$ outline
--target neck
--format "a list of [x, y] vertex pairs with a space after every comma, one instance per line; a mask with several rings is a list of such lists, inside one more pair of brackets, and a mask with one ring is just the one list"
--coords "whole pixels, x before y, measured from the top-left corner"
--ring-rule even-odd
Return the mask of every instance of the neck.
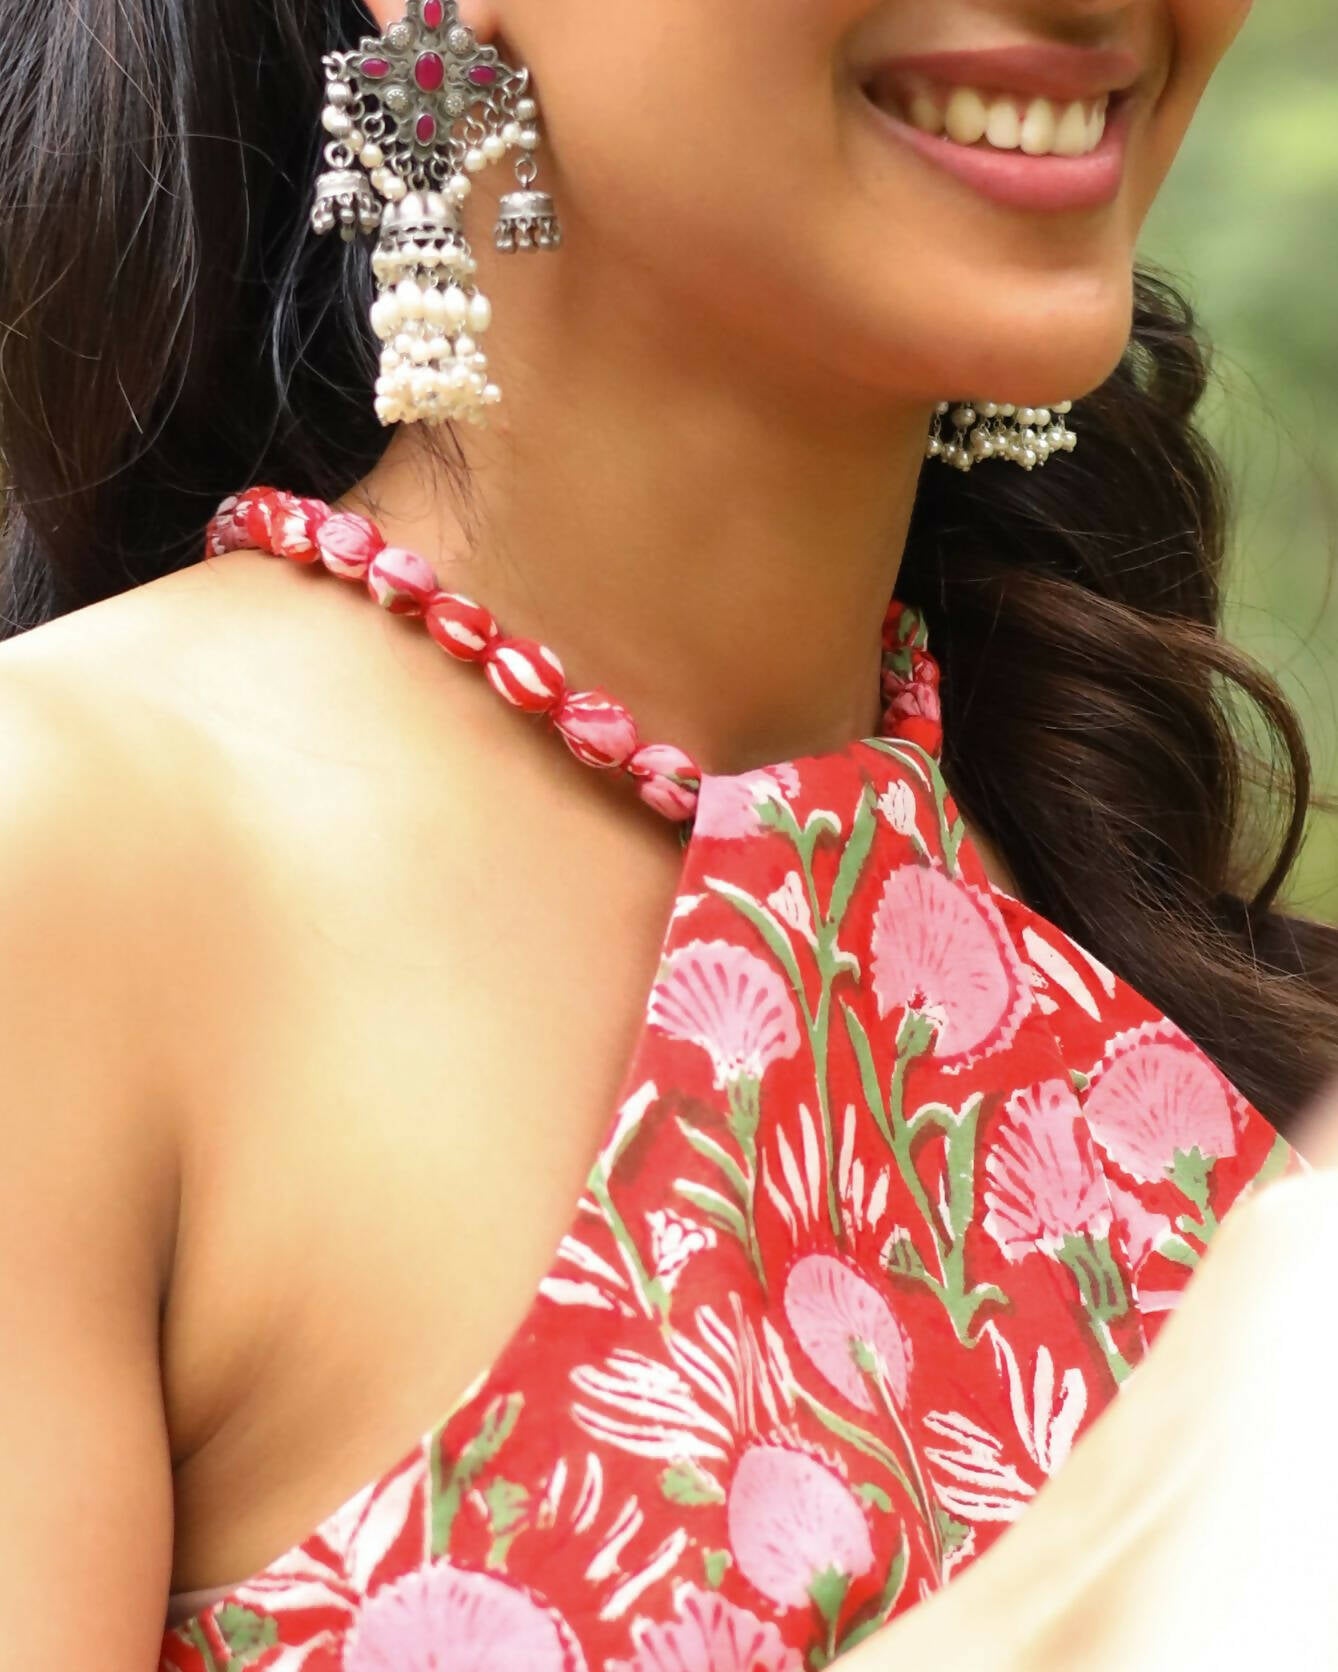
[[804, 388], [780, 387], [766, 368], [749, 367], [737, 341], [709, 343], [691, 328], [666, 331], [664, 305], [652, 321], [626, 295], [592, 306], [589, 276], [582, 276], [580, 317], [548, 297], [546, 320], [525, 319], [522, 283], [562, 283], [536, 255], [510, 258], [512, 299], [498, 298], [496, 341], [484, 339], [504, 400], [485, 431], [459, 427], [469, 489], [463, 495], [417, 424], [397, 430], [381, 462], [340, 503], [370, 515], [390, 542], [415, 548], [433, 563], [442, 584], [485, 603], [510, 635], [540, 639], [561, 656], [571, 688], [599, 687], [631, 709], [643, 741], [677, 743], [708, 772], [725, 773], [840, 747], [878, 730], [880, 628], [895, 585], [922, 457], [927, 416], [922, 408], [874, 407], [833, 383], [825, 392], [815, 355]]

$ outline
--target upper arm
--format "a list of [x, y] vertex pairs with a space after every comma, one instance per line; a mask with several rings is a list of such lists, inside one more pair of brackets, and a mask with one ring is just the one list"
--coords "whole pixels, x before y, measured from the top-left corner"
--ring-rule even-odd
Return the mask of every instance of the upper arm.
[[146, 983], [136, 976], [135, 942], [142, 935], [140, 861], [105, 753], [62, 701], [14, 667], [0, 668], [0, 1622], [0, 1672], [86, 1664], [130, 1672], [155, 1666], [171, 1560], [171, 1478], [158, 1369], [159, 1304], [171, 1247], [171, 1150], [143, 1022]]

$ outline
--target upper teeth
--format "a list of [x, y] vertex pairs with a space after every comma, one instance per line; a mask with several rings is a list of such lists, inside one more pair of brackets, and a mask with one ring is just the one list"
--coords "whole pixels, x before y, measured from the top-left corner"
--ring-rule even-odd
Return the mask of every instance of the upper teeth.
[[1096, 150], [1104, 136], [1109, 99], [1057, 103], [1046, 98], [1028, 99], [1015, 95], [982, 93], [972, 88], [937, 90], [921, 88], [902, 100], [902, 111], [917, 129], [969, 146], [983, 141], [1000, 150], [1020, 150], [1029, 155], [1083, 156]]

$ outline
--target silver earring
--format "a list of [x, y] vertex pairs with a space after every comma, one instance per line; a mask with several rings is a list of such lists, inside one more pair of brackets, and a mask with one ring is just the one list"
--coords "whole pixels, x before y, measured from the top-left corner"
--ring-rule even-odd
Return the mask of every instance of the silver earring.
[[537, 105], [528, 95], [529, 70], [511, 67], [460, 22], [456, 0], [407, 0], [404, 17], [353, 50], [324, 55], [327, 82], [322, 124], [329, 137], [311, 216], [312, 230], [323, 235], [338, 226], [343, 240], [378, 232], [371, 264], [378, 288], [370, 319], [382, 348], [374, 411], [383, 424], [462, 420], [480, 427], [501, 395], [477, 341], [491, 325], [491, 304], [472, 282], [477, 265], [462, 226], [462, 208], [472, 189], [472, 176], [515, 149], [518, 190], [502, 196], [495, 238], [498, 249], [558, 247], [562, 236], [550, 194], [534, 191]]
[[[967, 401], [955, 406], [948, 401], [937, 404], [925, 454], [965, 473], [982, 461], [996, 457], [1016, 464], [1029, 471], [1045, 463], [1057, 452], [1073, 452], [1078, 438], [1066, 421], [1074, 403], [1065, 400], [1050, 408], [1017, 407], [1011, 404]], [[944, 420], [949, 418], [953, 433], [949, 438], [944, 436]]]

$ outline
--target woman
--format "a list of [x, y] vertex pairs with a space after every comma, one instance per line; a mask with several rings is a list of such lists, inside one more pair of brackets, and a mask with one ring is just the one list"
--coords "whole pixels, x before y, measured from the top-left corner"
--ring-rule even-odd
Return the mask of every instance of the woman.
[[[1101, 1411], [1147, 1410], [1130, 1379], [1225, 1220], [1300, 1161], [1284, 1136], [1338, 1063], [1336, 937], [1273, 908], [1300, 841], [1309, 792], [1303, 739], [1277, 688], [1216, 636], [1223, 511], [1213, 462], [1190, 426], [1204, 368], [1182, 305], [1147, 278], [1131, 287], [1135, 233], [1245, 7], [1215, 1], [735, 0], [734, 6], [534, 0], [235, 0], [66, 12], [11, 4], [0, 120], [5, 478], [3, 1041], [6, 1084], [5, 1373], [6, 1665], [164, 1666], [800, 1669], [849, 1653], [879, 1667], [942, 1583], [1047, 1525], [1032, 1501]], [[1225, 685], [1249, 695], [1285, 758], [1263, 859], [1239, 844], [1249, 761], [1226, 722]], [[926, 1610], [946, 1663], [962, 1622]]]

